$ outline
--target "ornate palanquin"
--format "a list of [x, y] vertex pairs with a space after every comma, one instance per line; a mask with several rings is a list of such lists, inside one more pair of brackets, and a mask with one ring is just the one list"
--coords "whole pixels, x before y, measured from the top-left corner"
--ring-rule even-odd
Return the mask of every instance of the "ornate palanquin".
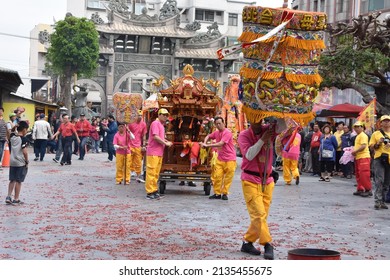
[[188, 64], [184, 67], [183, 72], [184, 76], [170, 81], [170, 87], [159, 91], [158, 103], [160, 108], [166, 108], [170, 113], [169, 122], [166, 127], [166, 138], [174, 143], [172, 147], [165, 150], [162, 169], [161, 172], [190, 172], [195, 173], [204, 172], [208, 174], [211, 172], [210, 163], [209, 150], [200, 148], [199, 143], [203, 141], [206, 135], [211, 132], [212, 126], [212, 120], [220, 109], [221, 104], [221, 100], [212, 88], [217, 86], [214, 80], [199, 79], [194, 76], [194, 71], [192, 66]]
[[192, 141], [203, 141], [207, 132], [202, 125], [205, 119], [214, 117], [220, 109], [221, 101], [215, 91], [211, 91], [213, 80], [199, 79], [193, 76], [194, 72], [193, 67], [188, 64], [183, 69], [184, 76], [171, 81], [169, 88], [160, 90], [160, 95], [158, 101], [160, 108], [164, 108], [168, 109], [170, 113], [171, 125], [167, 130], [167, 137], [172, 141], [181, 141], [185, 134], [189, 134]]

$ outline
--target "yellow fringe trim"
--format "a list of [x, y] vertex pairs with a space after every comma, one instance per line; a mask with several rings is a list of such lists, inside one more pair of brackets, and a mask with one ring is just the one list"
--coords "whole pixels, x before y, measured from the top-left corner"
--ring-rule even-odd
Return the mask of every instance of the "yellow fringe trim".
[[240, 70], [240, 75], [246, 77], [244, 78], [256, 79], [258, 78], [261, 73], [262, 75], [262, 79], [272, 79], [279, 78], [282, 76], [283, 72], [264, 72], [261, 70], [242, 67]]
[[309, 122], [315, 118], [315, 113], [311, 112], [303, 114], [293, 113], [286, 113], [269, 111], [265, 111], [253, 109], [246, 106], [243, 106], [243, 112], [245, 113], [247, 120], [251, 123], [257, 123], [264, 119], [265, 118], [269, 117], [284, 118], [291, 118], [302, 126], [306, 126]]
[[[307, 50], [325, 49], [326, 48], [325, 44], [323, 40], [311, 40], [299, 39], [292, 37], [288, 36], [282, 40], [280, 44], [280, 46], [285, 47], [289, 47]], [[238, 39], [241, 42], [247, 43], [252, 42], [252, 41], [264, 36], [263, 34], [259, 34], [251, 32], [243, 32]], [[262, 42], [260, 43], [269, 43], [275, 41], [276, 37], [272, 37]]]
[[323, 79], [322, 78], [319, 74], [308, 75], [300, 74], [292, 74], [280, 72], [264, 72], [261, 70], [248, 68], [243, 66], [240, 70], [240, 75], [246, 78], [253, 79], [257, 79], [261, 74], [261, 78], [267, 80], [279, 78], [283, 76], [284, 75], [287, 81], [294, 82], [309, 85], [317, 85], [317, 86], [321, 83]]
[[301, 74], [299, 75], [295, 74], [291, 74], [285, 73], [286, 80], [293, 82], [300, 83], [308, 85], [314, 85], [314, 84], [318, 86], [322, 81], [323, 80], [321, 76], [319, 74], [309, 75], [305, 75]]

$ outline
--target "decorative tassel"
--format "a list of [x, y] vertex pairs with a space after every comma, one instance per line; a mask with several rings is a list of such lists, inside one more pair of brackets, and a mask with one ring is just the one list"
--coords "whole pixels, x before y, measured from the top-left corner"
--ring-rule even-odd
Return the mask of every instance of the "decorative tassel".
[[253, 109], [246, 106], [243, 106], [243, 111], [246, 115], [247, 119], [250, 123], [257, 123], [264, 119], [265, 118], [273, 116], [273, 117], [286, 119], [287, 118], [291, 118], [302, 126], [306, 126], [315, 116], [315, 112], [304, 113], [306, 114], [290, 113], [277, 112], [269, 111], [265, 111]]
[[256, 79], [260, 76], [258, 75], [262, 75], [262, 79], [273, 79], [278, 78], [282, 76], [283, 72], [264, 72], [261, 70], [242, 67], [240, 70], [240, 75], [246, 78], [255, 79]]
[[[300, 39], [289, 36], [287, 36], [280, 42], [279, 47], [284, 48], [290, 47], [291, 48], [295, 48], [307, 50], [313, 50], [324, 49], [326, 48], [325, 44], [323, 40], [316, 40]], [[243, 32], [239, 38], [237, 39], [240, 41], [246, 43], [250, 42], [264, 36], [264, 34], [260, 34], [251, 32]], [[261, 44], [265, 43], [269, 43], [275, 41], [276, 37], [274, 36], [264, 41], [260, 42]]]
[[285, 73], [285, 76], [288, 81], [293, 82], [300, 83], [308, 85], [317, 85], [317, 86], [321, 83], [323, 79], [322, 78], [319, 74], [309, 75], [305, 75], [301, 74], [297, 75], [298, 74], [293, 74]]

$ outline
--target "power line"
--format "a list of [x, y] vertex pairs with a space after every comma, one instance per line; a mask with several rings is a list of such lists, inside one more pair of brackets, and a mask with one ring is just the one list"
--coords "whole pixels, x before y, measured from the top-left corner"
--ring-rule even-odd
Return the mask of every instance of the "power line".
[[8, 33], [0, 32], [0, 35], [14, 37], [26, 39], [39, 40], [38, 38], [34, 38], [26, 36], [19, 35], [13, 34]]

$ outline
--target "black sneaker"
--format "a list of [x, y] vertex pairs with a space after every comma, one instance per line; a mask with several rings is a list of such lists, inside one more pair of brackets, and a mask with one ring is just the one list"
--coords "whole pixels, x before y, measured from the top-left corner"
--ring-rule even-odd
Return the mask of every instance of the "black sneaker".
[[376, 201], [374, 207], [376, 210], [382, 209], [381, 208], [381, 203], [378, 201]]
[[54, 162], [59, 163], [59, 162], [60, 161], [55, 158], [53, 158], [53, 160]]
[[299, 185], [300, 180], [300, 176], [297, 176], [295, 179], [295, 184], [298, 185]]
[[269, 243], [266, 243], [264, 247], [264, 258], [266, 259], [273, 260], [274, 258], [273, 246]]
[[383, 209], [388, 209], [388, 207], [383, 201], [380, 205], [380, 208]]
[[33, 161], [38, 161], [40, 159], [37, 157], [33, 159], [35, 160]]
[[369, 192], [363, 191], [360, 193], [360, 196], [365, 197], [369, 197]]
[[253, 255], [260, 255], [261, 253], [261, 251], [255, 248], [252, 242], [243, 242], [241, 249], [241, 252], [243, 252]]
[[228, 196], [225, 194], [223, 194], [221, 198], [223, 199], [221, 200], [228, 200]]
[[221, 195], [217, 195], [216, 194], [209, 196], [209, 199], [221, 199]]
[[189, 185], [187, 186], [196, 187], [196, 185], [193, 181], [189, 181], [188, 184]]
[[355, 191], [353, 194], [353, 195], [362, 196], [360, 195], [365, 192], [362, 191]]
[[152, 200], [157, 198], [155, 197], [154, 193], [150, 193], [152, 194], [148, 194], [146, 195], [146, 199]]
[[370, 191], [366, 191], [366, 192], [368, 195], [369, 196], [373, 196], [373, 193], [371, 189]]
[[12, 204], [17, 205], [21, 205], [25, 203], [20, 200], [14, 200], [13, 199]]
[[184, 186], [185, 184], [184, 180], [183, 182], [182, 180], [179, 184], [180, 186]]
[[7, 196], [5, 202], [7, 204], [12, 204], [12, 198], [9, 196]]

